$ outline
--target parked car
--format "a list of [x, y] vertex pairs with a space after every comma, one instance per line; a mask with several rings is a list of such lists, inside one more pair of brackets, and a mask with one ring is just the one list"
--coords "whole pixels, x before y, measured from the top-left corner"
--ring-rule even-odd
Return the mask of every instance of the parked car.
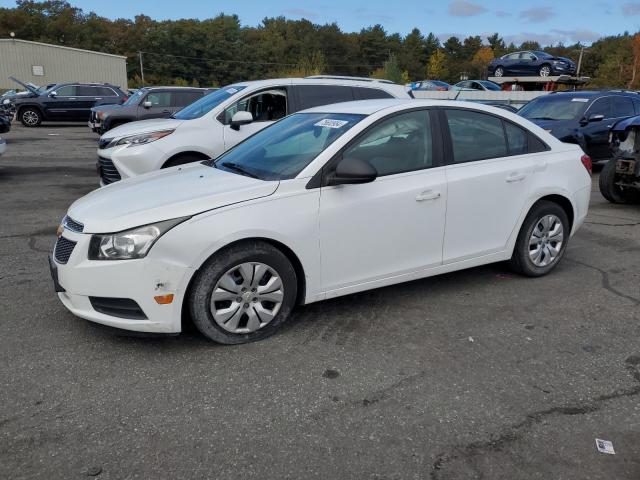
[[548, 131], [563, 142], [578, 143], [585, 151], [595, 162], [607, 161], [612, 155], [609, 144], [609, 132], [612, 126], [620, 120], [640, 114], [640, 95], [634, 92], [616, 91], [578, 91], [574, 92], [555, 92], [535, 98], [519, 110], [518, 114], [528, 119]]
[[182, 330], [183, 308], [189, 311], [200, 332], [216, 342], [235, 344], [262, 339], [275, 332], [290, 316], [294, 306], [493, 262], [508, 261], [517, 272], [534, 277], [549, 273], [561, 260], [569, 240], [586, 218], [591, 188], [588, 159], [577, 145], [565, 144], [523, 118], [495, 108], [466, 102], [392, 99], [336, 104], [294, 113], [251, 136], [216, 159], [133, 178], [90, 193], [71, 205], [61, 226], [50, 265], [59, 299], [74, 315], [109, 326], [136, 331], [174, 333]]
[[7, 115], [3, 115], [0, 107], [0, 133], [6, 133], [10, 131], [12, 126], [11, 117]]
[[276, 79], [238, 83], [224, 87], [195, 102], [167, 119], [146, 120], [123, 125], [104, 134], [99, 141], [98, 158], [98, 171], [103, 185], [159, 169], [216, 157], [236, 144], [284, 116], [314, 106], [361, 99], [384, 98], [410, 98], [406, 87], [386, 81], [321, 76], [301, 79]]
[[504, 55], [491, 61], [488, 67], [488, 75], [497, 77], [522, 75], [529, 76], [538, 76], [545, 77], [559, 75], [574, 75], [576, 72], [576, 65], [570, 58], [555, 56], [542, 51], [521, 51]]
[[16, 98], [14, 102], [16, 110], [16, 117], [25, 127], [37, 127], [44, 121], [88, 121], [92, 107], [98, 105], [123, 103], [127, 99], [127, 95], [118, 87], [110, 84], [91, 84], [73, 83], [57, 84], [44, 91], [34, 89], [28, 84], [20, 83], [31, 93], [23, 97]]
[[91, 115], [89, 121], [89, 126], [93, 131], [101, 134], [113, 128], [133, 121], [160, 118], [168, 118], [181, 109], [215, 90], [211, 89], [184, 87], [146, 87], [138, 90], [122, 104], [96, 106], [91, 109]]
[[501, 87], [496, 83], [486, 80], [466, 80], [457, 83], [451, 86], [450, 90], [475, 91], [501, 91]]
[[446, 91], [450, 89], [450, 85], [444, 81], [434, 80], [421, 80], [423, 81], [414, 82], [410, 84], [411, 90], [436, 91]]
[[616, 123], [611, 130], [611, 147], [613, 154], [613, 158], [609, 160], [600, 173], [599, 182], [599, 187], [603, 196], [612, 203], [640, 203], [640, 117], [636, 116]]

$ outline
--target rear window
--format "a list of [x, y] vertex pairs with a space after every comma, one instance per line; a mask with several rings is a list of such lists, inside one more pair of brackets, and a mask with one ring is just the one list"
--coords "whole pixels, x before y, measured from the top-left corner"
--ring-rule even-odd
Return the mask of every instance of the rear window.
[[383, 90], [374, 88], [358, 87], [353, 87], [355, 100], [376, 99], [384, 99], [395, 98], [390, 94]]

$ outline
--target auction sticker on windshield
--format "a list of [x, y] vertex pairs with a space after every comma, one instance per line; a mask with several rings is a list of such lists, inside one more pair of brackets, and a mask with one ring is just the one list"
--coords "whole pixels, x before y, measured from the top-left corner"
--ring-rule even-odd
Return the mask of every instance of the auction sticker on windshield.
[[230, 88], [226, 89], [226, 92], [230, 94], [234, 94], [238, 92], [238, 90], [234, 88]]
[[314, 126], [321, 127], [325, 127], [337, 129], [342, 127], [348, 123], [350, 123], [348, 121], [333, 119], [324, 119], [314, 124]]
[[572, 98], [571, 102], [581, 102], [585, 103], [589, 101], [589, 99], [585, 98]]

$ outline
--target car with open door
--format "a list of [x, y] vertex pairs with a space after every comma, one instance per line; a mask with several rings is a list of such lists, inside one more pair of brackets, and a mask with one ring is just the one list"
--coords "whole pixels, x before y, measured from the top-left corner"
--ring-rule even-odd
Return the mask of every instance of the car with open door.
[[348, 77], [317, 76], [305, 78], [289, 78], [242, 82], [221, 88], [200, 99], [166, 119], [145, 120], [126, 124], [106, 132], [100, 139], [97, 152], [98, 158], [97, 168], [102, 186], [130, 177], [161, 169], [216, 157], [243, 140], [289, 114], [319, 105], [356, 100], [391, 98], [410, 98], [409, 88], [386, 81]]
[[180, 333], [184, 316], [189, 313], [198, 329], [211, 340], [232, 345], [270, 336], [291, 317], [295, 306], [493, 262], [508, 261], [516, 271], [533, 278], [547, 274], [560, 263], [571, 237], [586, 218], [591, 187], [589, 160], [577, 145], [563, 143], [524, 118], [496, 108], [468, 102], [393, 99], [352, 102], [318, 107], [292, 114], [253, 134], [215, 159], [167, 169], [118, 182], [92, 192], [72, 204], [63, 220], [50, 262], [55, 288], [62, 303], [77, 316], [112, 327], [145, 332]]

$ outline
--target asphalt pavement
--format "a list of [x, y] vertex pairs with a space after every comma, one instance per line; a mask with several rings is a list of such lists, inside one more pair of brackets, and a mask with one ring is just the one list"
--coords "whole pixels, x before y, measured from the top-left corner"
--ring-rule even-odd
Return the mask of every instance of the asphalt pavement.
[[[209, 342], [192, 329], [176, 337], [136, 338], [114, 335], [69, 314], [54, 294], [46, 259], [54, 243], [56, 226], [73, 200], [96, 188], [95, 155], [97, 136], [82, 125], [48, 125], [32, 130], [14, 123], [0, 167], [0, 478], [13, 479], [448, 479], [640, 479], [640, 207], [608, 204], [598, 192], [596, 174], [588, 222], [570, 242], [564, 260], [552, 274], [538, 279], [519, 277], [501, 263], [344, 297], [299, 308], [282, 332], [264, 341], [240, 346], [221, 346]], [[611, 440], [616, 454], [599, 453], [594, 439]]]

